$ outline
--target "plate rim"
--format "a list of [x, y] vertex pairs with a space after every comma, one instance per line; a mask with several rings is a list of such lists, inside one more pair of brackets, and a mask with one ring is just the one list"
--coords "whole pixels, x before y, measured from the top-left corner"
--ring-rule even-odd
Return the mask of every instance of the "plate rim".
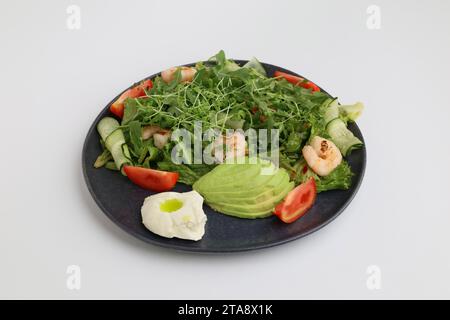
[[[308, 231], [289, 237], [285, 239], [269, 243], [248, 246], [217, 249], [184, 246], [179, 244], [167, 243], [163, 241], [157, 241], [146, 237], [127, 227], [116, 219], [104, 206], [95, 193], [92, 186], [87, 173], [86, 162], [86, 152], [89, 138], [96, 129], [96, 125], [100, 119], [104, 117], [104, 113], [108, 110], [112, 103], [126, 91], [141, 82], [148, 79], [152, 79], [161, 74], [161, 71], [134, 83], [122, 91], [115, 97], [101, 110], [92, 123], [85, 137], [82, 149], [82, 168], [84, 180], [91, 196], [97, 205], [106, 216], [117, 226], [123, 231], [144, 242], [164, 248], [169, 248], [176, 251], [207, 254], [235, 253], [258, 250], [275, 247], [307, 236], [321, 229], [336, 219], [348, 206], [352, 202], [359, 190], [365, 175], [367, 159], [366, 143], [361, 131], [356, 123], [352, 123], [361, 135], [364, 145], [359, 151], [363, 153], [359, 156], [363, 159], [359, 180], [355, 181], [354, 191], [341, 207], [333, 216]], [[309, 79], [301, 75], [281, 67], [263, 62], [259, 62], [264, 66], [269, 66], [290, 74], [301, 77], [309, 81]], [[230, 59], [241, 65], [250, 60]], [[319, 86], [320, 89], [332, 98], [334, 97]], [[197, 63], [189, 63], [180, 66], [192, 66]], [[209, 61], [203, 61], [204, 64]]]

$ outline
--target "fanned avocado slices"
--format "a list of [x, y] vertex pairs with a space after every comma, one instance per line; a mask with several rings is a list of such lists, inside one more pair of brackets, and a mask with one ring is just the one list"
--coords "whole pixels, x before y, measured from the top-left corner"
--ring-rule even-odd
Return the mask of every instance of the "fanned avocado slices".
[[221, 164], [198, 180], [193, 186], [194, 190], [200, 193], [204, 198], [206, 203], [219, 212], [237, 217], [250, 219], [261, 218], [269, 216], [276, 204], [280, 202], [294, 186], [294, 182], [290, 182], [289, 176], [286, 170], [281, 168], [277, 168], [270, 162], [263, 160], [259, 160], [252, 164], [247, 157], [244, 164]]

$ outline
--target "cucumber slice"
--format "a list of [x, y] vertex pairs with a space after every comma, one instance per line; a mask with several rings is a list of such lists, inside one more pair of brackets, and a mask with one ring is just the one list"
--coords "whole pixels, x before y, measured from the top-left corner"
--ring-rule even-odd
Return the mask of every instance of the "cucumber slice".
[[94, 164], [94, 166], [95, 168], [99, 168], [105, 166], [111, 159], [112, 161], [112, 156], [108, 149], [104, 149], [102, 153], [97, 158]]
[[123, 165], [130, 163], [130, 155], [128, 147], [125, 143], [125, 138], [121, 129], [116, 129], [107, 137], [105, 142], [106, 148], [110, 151], [112, 155], [117, 168], [122, 169]]
[[259, 73], [264, 76], [267, 76], [267, 74], [264, 68], [260, 62], [254, 57], [248, 61], [243, 67], [244, 68], [251, 68], [258, 72]]
[[337, 99], [332, 100], [330, 99], [326, 99], [328, 100], [324, 103], [329, 103], [327, 109], [325, 110], [324, 119], [327, 126], [332, 120], [339, 118], [339, 105]]
[[345, 121], [355, 121], [361, 114], [364, 108], [364, 104], [362, 102], [358, 102], [352, 105], [341, 105], [337, 108], [339, 108], [339, 113], [341, 117]]
[[344, 121], [339, 118], [336, 118], [330, 122], [327, 126], [327, 131], [331, 138], [331, 139], [336, 145], [344, 156], [347, 156], [353, 150], [362, 147], [363, 143], [356, 137], [353, 134], [347, 127]]
[[107, 169], [115, 171], [119, 171], [118, 170], [116, 166], [114, 161], [110, 161], [106, 163], [104, 167]]
[[332, 100], [325, 111], [324, 119], [326, 124], [326, 129], [328, 134], [344, 156], [347, 156], [353, 150], [361, 147], [363, 144], [359, 139], [354, 136], [352, 132], [348, 129], [346, 124], [347, 120], [355, 119], [361, 113], [363, 106], [362, 104], [357, 104], [350, 106], [340, 106], [337, 99]]
[[115, 119], [111, 117], [105, 117], [99, 121], [98, 126], [97, 124], [97, 129], [103, 141], [106, 141], [107, 137], [120, 126], [118, 121]]
[[105, 117], [97, 124], [97, 129], [101, 137], [104, 142], [106, 148], [111, 154], [114, 161], [116, 167], [122, 171], [122, 175], [124, 173], [122, 170], [123, 165], [131, 163], [130, 158], [130, 154], [127, 146], [125, 140], [122, 129], [119, 129], [119, 123], [116, 119], [109, 117]]

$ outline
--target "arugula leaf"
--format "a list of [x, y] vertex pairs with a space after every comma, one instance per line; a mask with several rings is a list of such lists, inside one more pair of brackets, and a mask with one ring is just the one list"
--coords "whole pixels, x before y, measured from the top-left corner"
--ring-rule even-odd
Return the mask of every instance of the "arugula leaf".
[[141, 135], [142, 134], [142, 130], [140, 122], [136, 121], [131, 121], [128, 125], [129, 130], [130, 144], [130, 150], [135, 156], [140, 157], [141, 157], [144, 150], [144, 146]]
[[188, 185], [192, 185], [202, 176], [207, 173], [214, 168], [214, 165], [198, 164], [187, 165], [185, 164], [175, 164], [169, 160], [170, 161], [166, 161], [158, 162], [157, 165], [160, 170], [174, 172], [179, 172], [179, 177], [178, 182], [184, 183]]
[[121, 124], [124, 125], [128, 124], [131, 121], [135, 118], [138, 112], [137, 105], [138, 104], [136, 99], [132, 99], [128, 98], [130, 99], [126, 99], [124, 103], [125, 104], [124, 113]]
[[299, 152], [300, 148], [301, 148], [306, 137], [306, 133], [304, 130], [302, 133], [296, 132], [291, 132], [286, 143], [286, 149], [284, 149], [288, 152]]

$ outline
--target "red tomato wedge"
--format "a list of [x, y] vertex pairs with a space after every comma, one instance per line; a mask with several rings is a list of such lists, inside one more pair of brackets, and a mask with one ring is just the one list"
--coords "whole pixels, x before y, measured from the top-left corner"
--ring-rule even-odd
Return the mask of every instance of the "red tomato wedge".
[[167, 191], [172, 189], [175, 185], [179, 177], [179, 173], [175, 172], [170, 172], [151, 169], [139, 167], [131, 166], [124, 166], [123, 168], [125, 173], [130, 180], [137, 185], [145, 189], [157, 192]]
[[315, 201], [317, 193], [315, 180], [311, 177], [309, 180], [298, 186], [291, 191], [281, 203], [276, 206], [274, 210], [274, 214], [280, 218], [283, 222], [287, 223], [291, 223], [303, 216], [307, 211], [311, 208]]
[[320, 91], [320, 89], [317, 85], [310, 81], [305, 81], [305, 79], [300, 77], [279, 71], [275, 71], [274, 76], [275, 77], [282, 77], [286, 79], [289, 82], [295, 85], [300, 86], [307, 89], [311, 89], [313, 92], [318, 91]]
[[153, 82], [150, 80], [145, 80], [140, 84], [134, 87], [129, 89], [126, 91], [111, 105], [110, 110], [113, 114], [120, 118], [122, 118], [124, 113], [124, 101], [128, 98], [136, 98], [141, 97], [146, 95], [144, 90], [147, 90], [153, 87]]

